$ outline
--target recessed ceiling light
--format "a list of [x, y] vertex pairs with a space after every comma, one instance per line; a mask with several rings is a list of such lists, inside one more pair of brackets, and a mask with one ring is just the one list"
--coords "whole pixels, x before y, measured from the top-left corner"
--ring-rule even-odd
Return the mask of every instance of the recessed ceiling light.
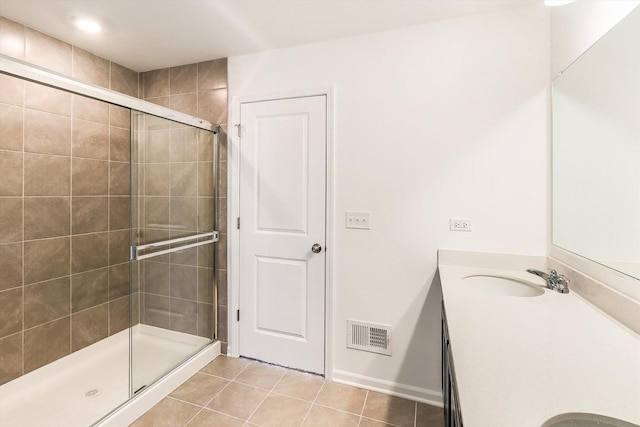
[[560, 6], [572, 3], [576, 1], [577, 0], [544, 0], [544, 4], [547, 6], [551, 6], [552, 7], [556, 6]]
[[91, 33], [95, 33], [100, 32], [102, 28], [100, 24], [96, 21], [91, 19], [85, 18], [80, 18], [75, 20], [75, 24], [77, 28], [83, 31]]

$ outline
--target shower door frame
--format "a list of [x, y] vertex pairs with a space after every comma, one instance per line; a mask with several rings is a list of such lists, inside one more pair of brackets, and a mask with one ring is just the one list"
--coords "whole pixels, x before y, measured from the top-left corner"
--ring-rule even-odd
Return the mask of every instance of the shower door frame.
[[[208, 121], [105, 88], [80, 81], [56, 72], [7, 56], [0, 53], [0, 74], [4, 74], [96, 100], [144, 113], [212, 132], [215, 134], [219, 133], [219, 125]], [[220, 342], [216, 337], [207, 345], [166, 373], [142, 393], [130, 395], [128, 399], [112, 409], [93, 425], [97, 427], [112, 427], [130, 424], [211, 361], [221, 354], [221, 347]], [[214, 321], [214, 332], [217, 337], [216, 325], [217, 315]]]
[[0, 54], [0, 72], [6, 74], [26, 80], [38, 83], [68, 92], [145, 113], [216, 133], [218, 128], [218, 124], [213, 124], [208, 121], [130, 96], [98, 86], [82, 82], [58, 73]]

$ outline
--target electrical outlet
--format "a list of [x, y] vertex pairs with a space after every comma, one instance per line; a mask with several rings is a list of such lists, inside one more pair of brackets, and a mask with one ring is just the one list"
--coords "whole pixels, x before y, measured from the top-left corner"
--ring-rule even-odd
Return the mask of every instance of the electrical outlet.
[[455, 218], [450, 218], [450, 230], [453, 231], [468, 231], [468, 232], [472, 231], [471, 219], [467, 219]]
[[371, 230], [371, 221], [369, 212], [356, 212], [346, 211], [346, 228], [357, 229], [364, 229]]

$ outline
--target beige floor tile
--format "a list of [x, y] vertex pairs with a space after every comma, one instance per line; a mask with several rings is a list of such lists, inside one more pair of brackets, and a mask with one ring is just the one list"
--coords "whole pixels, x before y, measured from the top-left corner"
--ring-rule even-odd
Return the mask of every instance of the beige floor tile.
[[367, 391], [362, 389], [332, 382], [330, 381], [326, 381], [315, 402], [320, 405], [360, 415], [364, 404]]
[[221, 414], [205, 409], [196, 416], [196, 417], [187, 424], [188, 427], [210, 427], [214, 426], [235, 427], [242, 427], [244, 424], [244, 422], [228, 416], [223, 414]]
[[252, 361], [244, 358], [236, 358], [220, 355], [201, 370], [201, 372], [229, 379], [235, 378], [245, 368], [252, 363]]
[[283, 368], [259, 362], [254, 362], [246, 368], [235, 380], [239, 382], [267, 390], [271, 390], [284, 374], [286, 370]]
[[224, 379], [200, 373], [196, 373], [184, 383], [170, 394], [171, 397], [189, 402], [197, 405], [204, 406], [227, 385], [228, 381]]
[[320, 406], [313, 405], [303, 424], [303, 427], [325, 427], [329, 426], [334, 427], [358, 427], [359, 417], [355, 415]]
[[376, 392], [370, 391], [367, 397], [362, 416], [403, 427], [413, 427], [415, 419], [416, 403], [408, 400]]
[[288, 370], [273, 389], [274, 392], [309, 401], [313, 401], [317, 395], [324, 382], [324, 378], [318, 375], [289, 370]]
[[201, 408], [197, 406], [193, 405], [170, 398], [165, 398], [139, 418], [130, 426], [134, 427], [167, 427], [184, 426]]
[[444, 427], [445, 424], [444, 419], [444, 412], [443, 408], [432, 406], [421, 403], [417, 403], [417, 408], [416, 427]]
[[249, 421], [255, 424], [266, 427], [299, 427], [302, 423], [310, 407], [310, 403], [300, 400], [281, 395], [274, 394], [270, 394], [253, 415]]
[[359, 427], [394, 427], [393, 425], [382, 422], [362, 417], [362, 418], [360, 422]]
[[230, 415], [243, 420], [247, 420], [268, 394], [267, 391], [236, 382], [232, 382], [206, 406], [209, 408], [222, 413]]

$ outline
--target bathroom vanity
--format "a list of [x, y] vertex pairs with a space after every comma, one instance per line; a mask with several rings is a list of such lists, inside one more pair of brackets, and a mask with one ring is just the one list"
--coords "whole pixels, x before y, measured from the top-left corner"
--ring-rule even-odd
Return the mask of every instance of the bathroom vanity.
[[564, 294], [547, 289], [544, 279], [526, 272], [527, 268], [546, 269], [547, 257], [491, 254], [440, 250], [438, 265], [443, 295], [443, 385], [448, 426], [483, 427], [516, 426], [520, 427], [601, 426], [640, 426], [640, 336], [595, 307], [573, 291]]

